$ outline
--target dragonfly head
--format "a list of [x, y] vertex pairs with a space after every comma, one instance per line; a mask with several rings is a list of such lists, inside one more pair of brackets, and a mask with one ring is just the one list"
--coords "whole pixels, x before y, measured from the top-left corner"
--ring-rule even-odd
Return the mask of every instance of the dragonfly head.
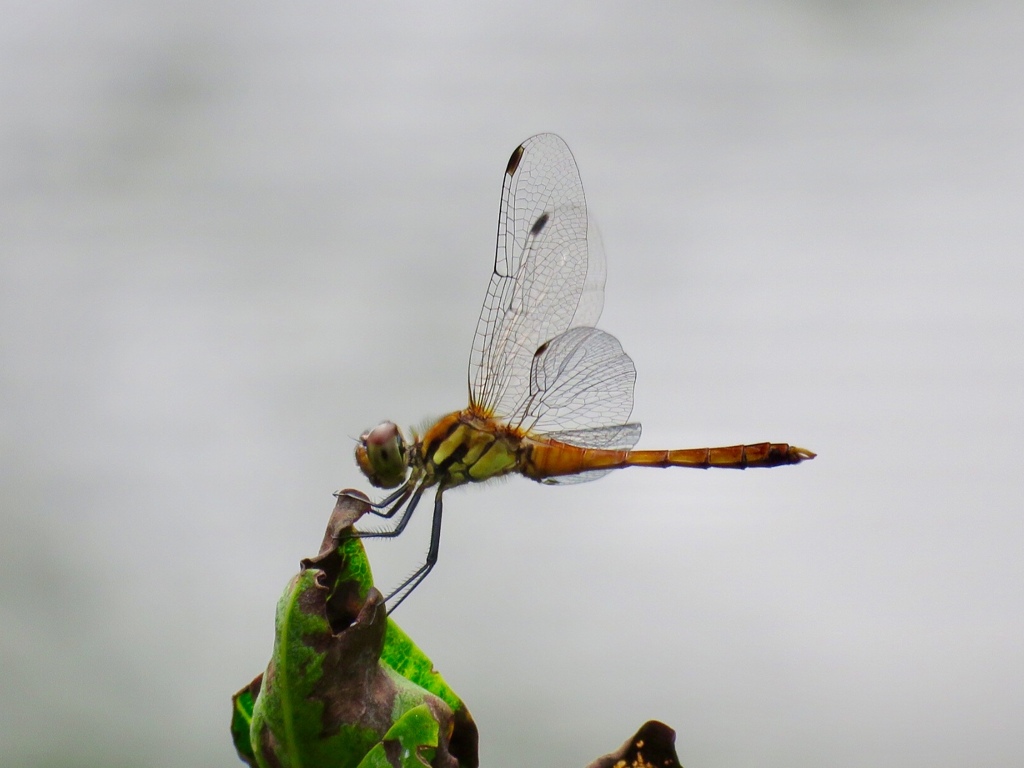
[[406, 445], [400, 430], [393, 422], [385, 421], [361, 435], [355, 449], [355, 455], [358, 466], [367, 478], [374, 486], [387, 489], [397, 487], [405, 481], [408, 469]]

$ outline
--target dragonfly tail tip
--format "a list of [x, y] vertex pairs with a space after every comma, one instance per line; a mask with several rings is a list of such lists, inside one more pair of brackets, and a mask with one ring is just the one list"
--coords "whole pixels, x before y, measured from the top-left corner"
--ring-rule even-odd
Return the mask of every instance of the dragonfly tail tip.
[[796, 446], [790, 446], [790, 456], [794, 459], [794, 463], [798, 463], [802, 461], [814, 459], [817, 455], [815, 452]]

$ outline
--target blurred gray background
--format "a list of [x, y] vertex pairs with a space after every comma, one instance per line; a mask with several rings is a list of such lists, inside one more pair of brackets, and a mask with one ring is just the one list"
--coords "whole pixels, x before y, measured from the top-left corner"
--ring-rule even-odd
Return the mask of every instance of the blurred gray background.
[[[1024, 5], [1012, 2], [350, 4], [53, 2], [0, 7], [0, 477], [0, 764], [27, 768], [233, 766], [229, 697], [265, 667], [272, 646], [274, 603], [302, 557], [315, 554], [338, 487], [367, 487], [352, 461], [353, 436], [386, 417], [409, 426], [465, 405], [468, 350], [491, 267], [502, 170], [513, 147], [537, 131], [558, 131], [573, 149], [609, 256], [604, 328], [616, 334], [638, 365], [635, 417], [646, 425], [640, 447], [687, 447], [771, 439], [812, 447], [820, 458], [799, 467], [746, 473], [630, 470], [588, 485], [550, 489], [519, 479], [447, 494], [440, 566], [396, 615], [473, 711], [485, 766], [579, 766], [619, 745], [648, 717], [673, 725], [684, 766], [1003, 766], [1024, 764], [1024, 515], [1021, 508], [1022, 336], [1024, 329]], [[402, 541], [371, 544], [377, 579], [386, 589], [415, 567], [427, 544], [429, 515], [421, 512]]]

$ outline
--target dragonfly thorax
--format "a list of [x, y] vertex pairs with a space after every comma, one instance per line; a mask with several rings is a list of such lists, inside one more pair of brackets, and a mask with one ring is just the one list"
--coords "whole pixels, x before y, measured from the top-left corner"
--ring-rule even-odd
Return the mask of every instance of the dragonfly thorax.
[[355, 449], [355, 455], [359, 468], [374, 486], [387, 489], [396, 487], [405, 482], [408, 472], [407, 447], [399, 427], [392, 422], [386, 421], [361, 434]]

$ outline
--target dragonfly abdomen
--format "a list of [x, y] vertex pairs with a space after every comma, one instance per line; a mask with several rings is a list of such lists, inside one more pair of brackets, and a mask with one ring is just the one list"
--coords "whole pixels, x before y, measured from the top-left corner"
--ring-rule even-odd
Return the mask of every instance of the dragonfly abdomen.
[[667, 450], [621, 450], [589, 449], [552, 441], [543, 443], [531, 441], [530, 449], [521, 469], [524, 475], [536, 480], [576, 474], [583, 472], [621, 468], [632, 466], [655, 467], [727, 468], [742, 469], [750, 467], [771, 467], [797, 463], [814, 457], [815, 453], [784, 443], [763, 443], [710, 448]]
[[757, 467], [772, 467], [796, 463], [813, 458], [815, 454], [804, 449], [784, 443], [765, 443], [693, 449], [684, 449], [661, 451], [628, 451], [625, 461], [625, 466], [642, 466], [665, 467], [675, 466], [701, 468], [726, 468], [743, 469]]

